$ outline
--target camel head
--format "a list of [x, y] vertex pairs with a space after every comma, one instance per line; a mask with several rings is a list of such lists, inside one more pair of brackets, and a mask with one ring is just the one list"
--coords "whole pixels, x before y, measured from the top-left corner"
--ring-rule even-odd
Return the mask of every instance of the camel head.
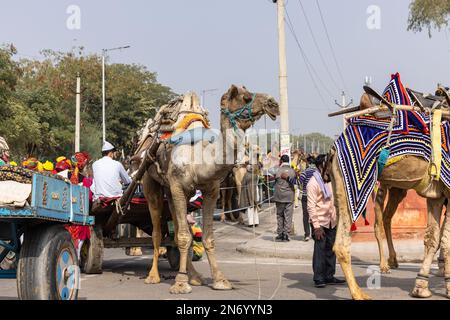
[[267, 94], [257, 93], [253, 93], [247, 90], [244, 86], [239, 87], [232, 85], [228, 91], [222, 96], [221, 103], [222, 121], [228, 121], [228, 127], [238, 128], [245, 131], [249, 128], [266, 113], [273, 121], [280, 115], [279, 106], [275, 99]]

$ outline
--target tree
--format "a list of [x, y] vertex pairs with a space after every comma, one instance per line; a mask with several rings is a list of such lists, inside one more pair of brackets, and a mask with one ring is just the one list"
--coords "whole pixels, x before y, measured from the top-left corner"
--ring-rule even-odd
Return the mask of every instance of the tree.
[[327, 136], [320, 133], [312, 133], [303, 135], [296, 136], [292, 136], [291, 139], [293, 145], [293, 149], [297, 149], [297, 143], [299, 148], [307, 153], [311, 153], [315, 152], [320, 153], [327, 153], [331, 148], [334, 143], [333, 139]]
[[448, 26], [448, 19], [450, 15], [450, 0], [414, 0], [410, 5], [410, 15], [408, 21], [408, 30], [412, 30], [414, 32], [420, 32], [424, 29], [428, 30], [429, 37], [431, 37], [431, 30], [436, 29], [440, 30]]
[[[60, 155], [69, 155], [73, 153], [75, 124], [75, 85], [77, 73], [81, 75], [82, 85], [81, 116], [81, 149], [87, 151], [94, 157], [99, 156], [102, 142], [102, 130], [101, 125], [102, 113], [101, 68], [101, 57], [95, 54], [83, 55], [83, 48], [78, 48], [78, 52], [58, 52], [50, 50], [41, 51], [45, 58], [41, 61], [26, 59], [15, 62], [11, 60], [12, 54], [0, 56], [0, 95], [4, 91], [8, 101], [8, 110], [15, 109], [2, 117], [5, 126], [0, 124], [0, 134], [4, 133], [6, 138], [16, 142], [14, 148], [22, 155], [32, 153], [40, 158], [53, 158]], [[157, 109], [175, 96], [171, 89], [158, 83], [156, 74], [147, 70], [145, 66], [133, 64], [113, 64], [106, 67], [107, 87], [107, 140], [126, 153], [131, 152], [133, 146], [131, 142], [137, 131]], [[22, 123], [16, 115], [21, 114], [27, 117]], [[9, 79], [5, 86], [1, 80], [4, 73], [4, 79]], [[16, 133], [6, 132], [14, 129]]]

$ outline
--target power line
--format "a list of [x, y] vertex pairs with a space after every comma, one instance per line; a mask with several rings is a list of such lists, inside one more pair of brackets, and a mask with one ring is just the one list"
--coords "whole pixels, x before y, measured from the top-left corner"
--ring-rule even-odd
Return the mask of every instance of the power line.
[[328, 31], [328, 27], [327, 29], [326, 25], [322, 12], [319, 2], [319, 0], [316, 0], [316, 2], [319, 12], [321, 18], [322, 24], [325, 30], [326, 35], [332, 54], [338, 73], [344, 86], [344, 90], [348, 92], [346, 84], [340, 68], [339, 65], [330, 37]]
[[326, 104], [325, 100], [321, 93], [312, 73], [309, 64], [309, 62], [301, 46], [291, 22], [288, 14], [286, 10], [286, 15], [288, 19], [286, 22], [287, 25], [297, 44], [303, 59], [305, 63], [306, 68], [315, 88], [325, 106]]
[[301, 0], [297, 0], [300, 7], [306, 22], [311, 35], [316, 48], [319, 54], [319, 56], [325, 69], [327, 72], [337, 91], [341, 91], [337, 83], [332, 75], [328, 66], [324, 58], [317, 41], [311, 25]]
[[330, 97], [334, 97], [333, 96], [319, 76], [310, 62], [300, 43], [299, 39], [296, 33], [295, 32], [292, 22], [286, 8], [286, 15], [287, 19], [286, 22], [296, 42], [301, 54], [306, 66], [307, 70], [316, 89], [321, 99], [325, 106], [327, 105], [323, 96], [321, 93], [319, 88], [314, 78], [313, 73], [324, 89]]

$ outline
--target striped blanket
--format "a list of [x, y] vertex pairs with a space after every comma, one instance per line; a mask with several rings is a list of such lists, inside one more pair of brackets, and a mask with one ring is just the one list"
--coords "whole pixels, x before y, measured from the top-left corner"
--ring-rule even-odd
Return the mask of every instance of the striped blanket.
[[[380, 152], [386, 145], [388, 137], [388, 128], [390, 119], [380, 119], [369, 116], [361, 116], [350, 120], [347, 128], [335, 143], [339, 165], [343, 178], [348, 197], [348, 205], [352, 213], [353, 223], [357, 220], [363, 212], [370, 196], [374, 189], [378, 176], [377, 163]], [[391, 137], [389, 159], [406, 155], [418, 156], [430, 161], [431, 153], [431, 141], [428, 127], [430, 120], [426, 114], [415, 112], [397, 111], [397, 119]], [[450, 126], [449, 122], [443, 122], [441, 127], [442, 147], [442, 164], [440, 180], [450, 189], [450, 154], [449, 150]], [[392, 80], [384, 93], [385, 98], [392, 102], [399, 104], [411, 104], [411, 100], [404, 89], [398, 74], [392, 76]]]

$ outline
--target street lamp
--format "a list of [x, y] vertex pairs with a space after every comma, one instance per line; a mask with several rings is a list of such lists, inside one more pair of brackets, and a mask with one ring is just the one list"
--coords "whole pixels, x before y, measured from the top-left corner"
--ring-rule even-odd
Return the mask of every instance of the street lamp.
[[130, 48], [129, 44], [126, 46], [119, 47], [107, 49], [102, 49], [102, 118], [103, 138], [103, 142], [107, 141], [106, 140], [106, 129], [105, 110], [105, 103], [106, 105], [105, 98], [106, 94], [105, 85], [105, 65], [106, 53], [109, 51], [125, 49]]
[[206, 93], [208, 93], [213, 92], [219, 90], [217, 89], [204, 89], [206, 90], [202, 90], [201, 105], [201, 106], [205, 108], [206, 107], [205, 98]]

